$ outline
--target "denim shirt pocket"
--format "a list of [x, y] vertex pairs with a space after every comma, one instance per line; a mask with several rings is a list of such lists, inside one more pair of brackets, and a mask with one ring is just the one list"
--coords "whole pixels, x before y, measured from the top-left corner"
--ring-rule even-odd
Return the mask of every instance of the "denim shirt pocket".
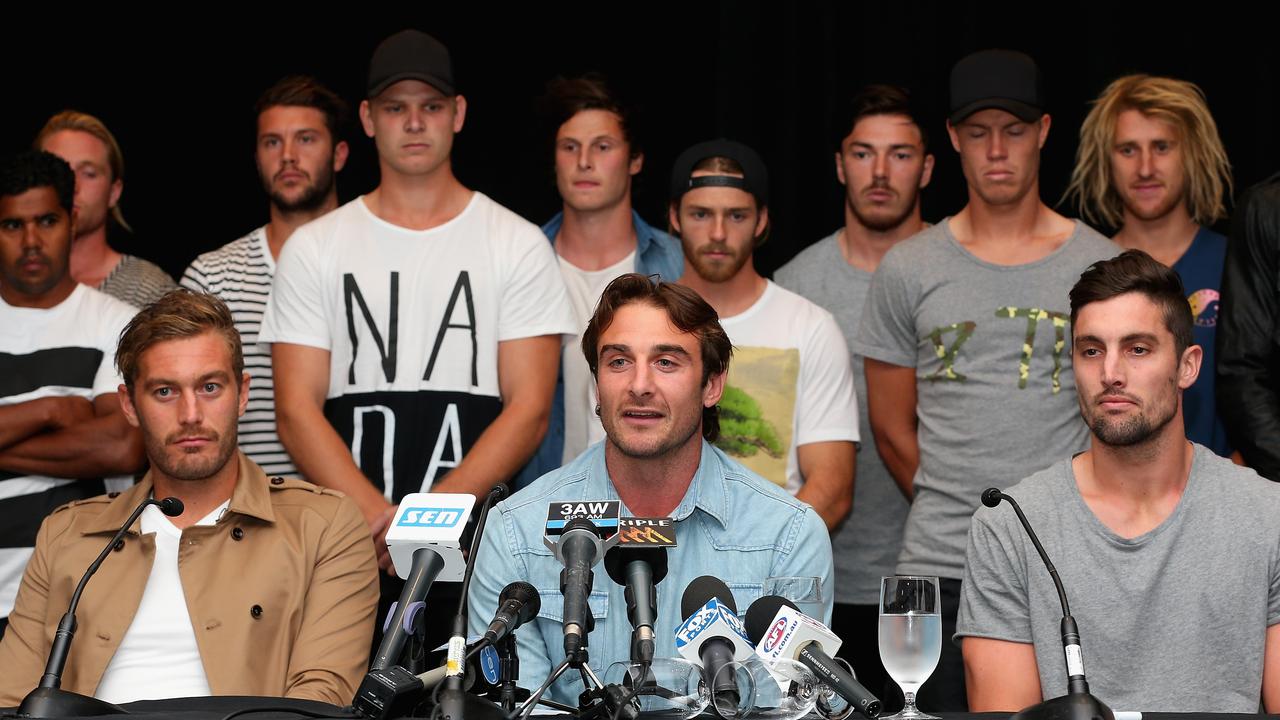
[[732, 594], [740, 618], [744, 618], [749, 606], [763, 595], [763, 581], [759, 582], [725, 582]]
[[[564, 598], [558, 586], [547, 588], [537, 587], [541, 600], [537, 621], [545, 637], [554, 637], [562, 632]], [[597, 625], [607, 620], [609, 609], [609, 593], [604, 591], [592, 590], [588, 599], [588, 604]], [[583, 689], [581, 674], [575, 670], [570, 670], [563, 673], [555, 685], [569, 696], [576, 698]], [[603, 659], [600, 653], [589, 653], [589, 665], [597, 675], [603, 676]], [[538, 678], [534, 686], [541, 684], [543, 678]]]

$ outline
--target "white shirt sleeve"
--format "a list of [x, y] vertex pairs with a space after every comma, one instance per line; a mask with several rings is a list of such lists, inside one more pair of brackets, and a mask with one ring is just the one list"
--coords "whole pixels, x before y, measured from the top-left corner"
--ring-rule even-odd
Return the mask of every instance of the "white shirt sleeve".
[[857, 396], [853, 380], [851, 359], [846, 342], [832, 314], [814, 305], [813, 310], [818, 316], [816, 322], [812, 324], [801, 350], [801, 363], [797, 393], [797, 436], [794, 444], [798, 447], [805, 444], [830, 441], [859, 441]]
[[326, 301], [324, 283], [328, 276], [321, 267], [319, 239], [306, 233], [307, 228], [300, 228], [290, 239], [281, 254], [259, 334], [259, 344], [288, 343], [332, 350], [333, 342], [325, 313]]
[[514, 257], [507, 267], [507, 276], [502, 291], [502, 300], [496, 340], [501, 341], [557, 334], [572, 336], [577, 334], [572, 308], [554, 252], [550, 244], [535, 226], [512, 228], [516, 234], [511, 245]]

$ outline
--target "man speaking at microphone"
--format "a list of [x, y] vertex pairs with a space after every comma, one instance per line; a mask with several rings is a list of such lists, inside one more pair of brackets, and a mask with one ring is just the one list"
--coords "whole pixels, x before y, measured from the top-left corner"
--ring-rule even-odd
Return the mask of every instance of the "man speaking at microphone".
[[[471, 631], [480, 633], [498, 605], [498, 594], [510, 580], [527, 580], [541, 594], [541, 612], [534, 621], [517, 632], [521, 687], [536, 688], [565, 657], [561, 622], [564, 603], [559, 584], [561, 565], [542, 541], [549, 503], [620, 500], [622, 516], [675, 518], [677, 547], [668, 549], [668, 575], [657, 585], [656, 658], [676, 657], [674, 631], [680, 623], [680, 598], [691, 581], [707, 573], [723, 579], [733, 593], [737, 608], [742, 611], [761, 594], [766, 577], [803, 576], [820, 578], [824, 587], [831, 587], [833, 570], [829, 538], [822, 520], [810, 507], [727, 457], [711, 445], [719, 430], [718, 408], [732, 347], [711, 306], [687, 288], [628, 273], [614, 280], [605, 290], [582, 339], [582, 350], [597, 383], [600, 416], [606, 437], [569, 464], [546, 475], [495, 508], [477, 556], [470, 597]], [[612, 662], [629, 660], [631, 631], [623, 589], [597, 568], [588, 601], [596, 626], [588, 637], [589, 665], [599, 676]], [[575, 704], [583, 687], [580, 672], [569, 671], [547, 693], [552, 699]], [[821, 619], [829, 621], [832, 597], [827, 593]]]
[[[1072, 361], [1081, 413], [1092, 434], [1090, 449], [1037, 473], [1006, 492], [1020, 504], [1058, 571], [1080, 633], [1084, 664], [1093, 695], [1116, 710], [1255, 713], [1262, 702], [1271, 714], [1280, 711], [1280, 488], [1185, 438], [1182, 396], [1201, 372], [1202, 348], [1193, 344], [1191, 311], [1177, 273], [1137, 250], [1088, 268], [1071, 291]], [[1011, 507], [979, 508], [971, 525], [957, 636], [961, 637], [971, 712], [1014, 711], [1066, 693], [1067, 675], [1060, 624], [1062, 610], [1053, 582]]]
[[246, 410], [249, 377], [244, 371], [239, 335], [226, 305], [212, 297], [178, 290], [138, 313], [121, 334], [115, 360], [125, 384], [118, 389], [121, 406], [130, 424], [140, 428], [152, 470], [128, 492], [71, 503], [55, 511], [42, 526], [0, 649], [0, 707], [16, 705], [39, 682], [54, 631], [86, 569], [138, 504], [149, 497], [181, 499], [185, 511], [171, 519], [149, 506], [86, 586], [78, 608], [79, 630], [62, 677], [62, 688], [113, 702], [204, 695], [286, 696], [346, 704], [365, 670], [377, 596], [377, 566], [365, 523], [352, 500], [302, 481], [271, 478], [237, 449], [237, 418]]

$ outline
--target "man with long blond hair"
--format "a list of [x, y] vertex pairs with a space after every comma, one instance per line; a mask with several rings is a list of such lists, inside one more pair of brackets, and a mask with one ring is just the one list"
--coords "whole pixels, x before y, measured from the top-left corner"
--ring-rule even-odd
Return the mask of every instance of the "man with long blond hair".
[[1195, 342], [1205, 349], [1205, 368], [1194, 386], [1184, 395], [1187, 437], [1225, 456], [1232, 452], [1214, 401], [1214, 347], [1226, 238], [1208, 227], [1226, 216], [1224, 198], [1232, 189], [1231, 168], [1201, 88], [1184, 80], [1137, 74], [1116, 79], [1100, 94], [1082, 126], [1076, 164], [1067, 195], [1090, 221], [1118, 230], [1113, 240], [1122, 247], [1144, 251], [1179, 274], [1193, 312]]
[[70, 272], [76, 282], [87, 285], [139, 308], [146, 305], [177, 287], [167, 272], [148, 260], [121, 252], [111, 243], [122, 233], [131, 233], [132, 229], [125, 220], [119, 204], [123, 189], [124, 164], [122, 151], [115, 137], [99, 118], [82, 112], [66, 110], [51, 117], [37, 135], [33, 147], [61, 157], [75, 170], [75, 193], [76, 233], [71, 251]]

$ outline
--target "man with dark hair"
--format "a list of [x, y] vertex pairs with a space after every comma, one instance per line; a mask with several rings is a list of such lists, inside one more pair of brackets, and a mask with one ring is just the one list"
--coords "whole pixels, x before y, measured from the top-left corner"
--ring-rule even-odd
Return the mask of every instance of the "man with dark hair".
[[[77, 214], [73, 208], [76, 177], [67, 163], [49, 152], [27, 151], [0, 165], [0, 517], [6, 519], [0, 532], [0, 635], [15, 602], [23, 570], [32, 554], [40, 521], [61, 504], [103, 493], [103, 479], [137, 472], [143, 461], [142, 439], [126, 422], [114, 389], [120, 381], [110, 361], [117, 337], [135, 311], [131, 306], [75, 281], [68, 270]], [[126, 486], [131, 480], [125, 476], [116, 482]]]
[[[827, 534], [816, 512], [742, 466], [710, 444], [717, 434], [716, 406], [722, 396], [732, 347], [712, 308], [692, 290], [629, 273], [608, 284], [581, 341], [581, 351], [596, 380], [606, 440], [494, 508], [479, 551], [470, 597], [471, 630], [482, 632], [505, 584], [518, 579], [532, 583], [542, 598], [542, 614], [518, 632], [520, 675], [524, 687], [537, 687], [564, 657], [561, 613], [560, 564], [542, 543], [549, 502], [620, 500], [622, 516], [674, 518], [677, 547], [669, 548], [668, 576], [657, 586], [656, 657], [675, 657], [673, 630], [681, 623], [680, 598], [692, 579], [709, 573], [724, 580], [733, 591], [740, 611], [761, 594], [766, 577], [812, 576], [829, 586], [833, 570]], [[599, 677], [612, 662], [629, 659], [630, 633], [623, 588], [597, 571], [589, 600], [597, 622], [590, 636], [589, 666]], [[580, 672], [567, 672], [550, 688], [549, 697], [574, 704], [583, 688]], [[829, 615], [829, 595], [822, 614]]]
[[1180, 273], [1195, 320], [1194, 332], [1204, 354], [1204, 370], [1185, 396], [1187, 437], [1227, 457], [1233, 452], [1217, 410], [1215, 399], [1215, 336], [1227, 239], [1208, 227], [1226, 216], [1225, 199], [1231, 195], [1231, 167], [1203, 93], [1193, 82], [1135, 73], [1113, 81], [1101, 92], [1081, 127], [1076, 165], [1066, 197], [1075, 199], [1086, 218], [1119, 229], [1113, 239], [1121, 247], [1142, 250]]
[[342, 99], [314, 78], [303, 76], [285, 77], [263, 93], [257, 103], [255, 157], [259, 175], [269, 199], [269, 222], [239, 239], [196, 258], [183, 275], [182, 285], [192, 290], [216, 295], [229, 304], [245, 346], [245, 358], [251, 380], [248, 409], [239, 421], [238, 433], [243, 451], [269, 475], [295, 476], [298, 472], [277, 434], [273, 378], [270, 351], [257, 344], [258, 335], [280, 252], [296, 229], [338, 207], [335, 174], [345, 166], [349, 150], [339, 131], [345, 122], [346, 106]]
[[[834, 139], [836, 177], [845, 188], [844, 227], [807, 248], [775, 273], [775, 282], [832, 312], [850, 348], [857, 396], [865, 399], [867, 391], [862, 356], [852, 353], [852, 339], [856, 336], [873, 274], [889, 248], [925, 228], [920, 209], [920, 191], [929, 183], [935, 159], [928, 151], [924, 126], [905, 89], [887, 85], [869, 85], [853, 96], [837, 126]], [[831, 535], [837, 565], [833, 629], [846, 640], [840, 651], [866, 686], [878, 692], [888, 679], [877, 650], [880, 578], [893, 574], [909, 505], [872, 443], [863, 443], [858, 451], [852, 513]], [[873, 437], [864, 401], [859, 406], [859, 436]]]
[[364, 671], [377, 597], [377, 567], [363, 519], [350, 499], [299, 480], [269, 478], [237, 448], [236, 420], [249, 402], [240, 338], [226, 305], [212, 296], [175, 290], [138, 313], [121, 334], [115, 358], [122, 380], [117, 396], [129, 423], [141, 431], [151, 468], [138, 485], [125, 492], [72, 503], [57, 510], [43, 524], [0, 653], [0, 706], [14, 706], [39, 681], [53, 636], [79, 578], [132, 511], [145, 499], [174, 497], [182, 502], [181, 513], [171, 519], [153, 505], [148, 507], [82, 595], [78, 609], [82, 640], [70, 654], [61, 687], [112, 702], [210, 695], [288, 696], [341, 704], [349, 702]]
[[[897, 568], [899, 574], [940, 577], [943, 635], [953, 633], [964, 566], [965, 537], [982, 489], [992, 484], [1008, 484], [1060, 456], [1084, 449], [1087, 432], [1075, 415], [1070, 365], [1062, 360], [1067, 348], [1065, 303], [1070, 285], [1089, 264], [1115, 254], [1116, 247], [1085, 224], [1060, 216], [1041, 201], [1038, 182], [1040, 153], [1050, 130], [1039, 69], [1030, 57], [1014, 51], [986, 50], [962, 58], [952, 70], [948, 132], [968, 183], [968, 204], [958, 213], [898, 244], [885, 255], [874, 276], [853, 350], [865, 357], [869, 415], [879, 453], [904, 494], [912, 499]], [[962, 659], [954, 644], [944, 643], [939, 666], [917, 697], [923, 710], [960, 711], [966, 709]]]
[[1233, 442], [1248, 465], [1270, 480], [1280, 482], [1280, 341], [1280, 235], [1280, 174], [1275, 174], [1251, 188], [1242, 196], [1232, 221], [1230, 242], [1224, 265], [1217, 367], [1218, 375], [1217, 398], [1222, 417]]
[[[451, 148], [466, 119], [467, 100], [455, 90], [450, 52], [437, 39], [416, 30], [404, 30], [385, 39], [373, 53], [359, 119], [376, 146], [381, 176], [379, 187], [298, 230], [283, 251], [258, 341], [272, 344], [278, 427], [283, 443], [305, 478], [345, 493], [361, 507], [376, 543], [383, 568], [391, 567], [383, 537], [401, 498], [413, 492], [457, 492], [483, 496], [495, 485], [506, 482], [527, 462], [545, 434], [563, 335], [575, 332], [553, 251], [536, 227], [487, 197], [462, 185], [452, 171]], [[388, 584], [383, 599], [399, 594], [396, 583]]]
[[[539, 105], [554, 136], [553, 151], [556, 184], [564, 208], [541, 228], [554, 247], [579, 330], [585, 326], [605, 285], [618, 275], [632, 271], [673, 281], [680, 275], [684, 264], [678, 243], [667, 234], [649, 226], [631, 206], [631, 184], [644, 162], [634, 109], [627, 105], [601, 75], [590, 74], [573, 78], [558, 77], [550, 82]], [[603, 428], [594, 413], [594, 383], [573, 342], [563, 347], [560, 373], [547, 434], [537, 452], [516, 481], [520, 488], [547, 472], [569, 462], [588, 447], [604, 438]]]
[[[1186, 439], [1182, 399], [1202, 367], [1202, 348], [1193, 344], [1192, 315], [1177, 273], [1138, 250], [1087, 269], [1071, 292], [1072, 355], [1080, 413], [1092, 434], [1089, 449], [1035, 474], [1008, 490], [1036, 531], [1070, 595], [1071, 611], [1080, 626], [1092, 693], [1112, 707], [1190, 713], [1275, 711], [1280, 710], [1280, 554], [1274, 520], [1280, 513], [1280, 487]], [[1058, 597], [1053, 583], [1011, 507], [979, 508], [971, 527], [958, 631], [968, 674], [970, 705], [975, 712], [1013, 711], [1066, 692]]]
[[696, 144], [678, 156], [671, 178], [670, 223], [681, 239], [687, 267], [679, 282], [695, 291], [714, 307], [737, 350], [737, 363], [728, 378], [722, 409], [725, 427], [717, 446], [749, 468], [812, 505], [830, 529], [842, 522], [852, 506], [856, 444], [858, 440], [857, 406], [849, 355], [842, 335], [830, 312], [758, 275], [752, 262], [754, 249], [765, 240], [768, 228], [768, 175], [760, 155], [741, 143], [722, 139]]
[[136, 307], [142, 307], [176, 287], [171, 276], [157, 265], [140, 257], [120, 253], [112, 244], [120, 233], [133, 232], [125, 220], [119, 203], [124, 187], [124, 163], [121, 149], [115, 137], [100, 119], [89, 114], [68, 110], [52, 116], [37, 135], [33, 147], [59, 156], [72, 166], [76, 179], [74, 207], [78, 217], [69, 266], [74, 281], [90, 286]]

